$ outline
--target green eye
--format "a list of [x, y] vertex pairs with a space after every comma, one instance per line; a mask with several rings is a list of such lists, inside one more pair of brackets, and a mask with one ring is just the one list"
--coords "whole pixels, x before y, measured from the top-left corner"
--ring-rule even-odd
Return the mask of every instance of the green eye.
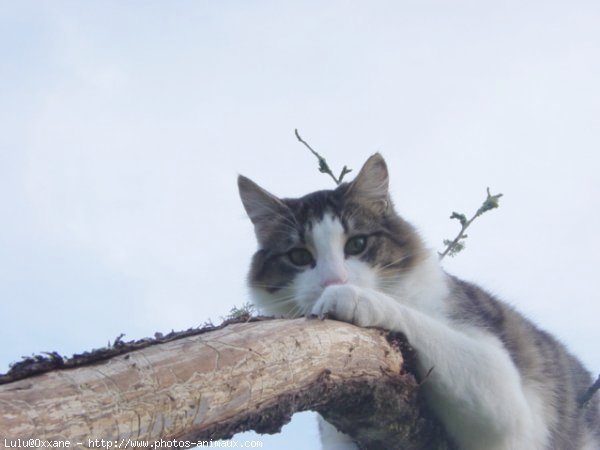
[[311, 264], [313, 260], [312, 254], [307, 250], [303, 248], [294, 248], [288, 252], [288, 256], [290, 260], [294, 265], [299, 266], [303, 266]]
[[365, 250], [367, 242], [367, 236], [360, 235], [351, 238], [346, 242], [344, 250], [347, 255], [356, 255], [361, 253]]

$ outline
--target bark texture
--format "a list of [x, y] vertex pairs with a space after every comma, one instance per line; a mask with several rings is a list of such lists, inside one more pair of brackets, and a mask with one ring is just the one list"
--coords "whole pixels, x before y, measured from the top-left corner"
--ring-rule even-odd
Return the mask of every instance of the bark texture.
[[319, 411], [341, 430], [351, 435], [365, 448], [443, 449], [449, 448], [436, 424], [428, 415], [421, 400], [419, 386], [409, 371], [400, 349], [405, 344], [402, 339], [380, 330], [359, 328], [342, 322], [298, 319], [232, 324], [220, 329], [151, 346], [77, 368], [56, 370], [0, 385], [0, 429], [2, 436], [11, 439], [37, 438], [47, 440], [69, 439], [74, 446], [87, 447], [90, 439], [149, 441], [147, 448], [157, 440], [207, 441], [231, 437], [235, 433], [251, 429], [261, 433], [276, 433], [296, 412], [310, 409]]

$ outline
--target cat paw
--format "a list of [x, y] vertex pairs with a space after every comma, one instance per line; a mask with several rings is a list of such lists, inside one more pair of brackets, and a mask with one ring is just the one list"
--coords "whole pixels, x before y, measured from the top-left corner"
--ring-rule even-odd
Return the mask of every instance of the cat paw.
[[332, 285], [325, 289], [313, 307], [311, 313], [322, 319], [327, 317], [354, 324], [361, 326], [372, 326], [368, 319], [371, 315], [368, 311], [371, 305], [365, 299], [361, 298], [360, 292], [357, 287], [350, 285]]

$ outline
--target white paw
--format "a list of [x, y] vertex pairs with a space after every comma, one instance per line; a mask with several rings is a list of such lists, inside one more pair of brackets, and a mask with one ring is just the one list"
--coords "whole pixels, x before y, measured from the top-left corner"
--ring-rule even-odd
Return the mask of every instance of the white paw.
[[332, 285], [325, 289], [313, 307], [311, 313], [321, 318], [328, 317], [354, 324], [364, 327], [369, 326], [377, 326], [373, 321], [373, 306], [372, 302], [360, 295], [360, 291], [357, 287], [350, 285]]

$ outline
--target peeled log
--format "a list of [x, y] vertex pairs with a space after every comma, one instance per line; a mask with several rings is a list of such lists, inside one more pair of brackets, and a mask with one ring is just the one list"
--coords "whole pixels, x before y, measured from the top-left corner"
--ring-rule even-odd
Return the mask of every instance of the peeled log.
[[232, 324], [217, 330], [152, 346], [78, 368], [53, 371], [0, 385], [0, 429], [3, 438], [69, 440], [77, 446], [88, 446], [88, 439], [122, 440], [181, 440], [202, 441], [227, 438], [238, 432], [253, 429], [261, 433], [278, 431], [294, 412], [310, 409], [320, 411], [342, 431], [350, 434], [365, 447], [375, 447], [387, 442], [386, 448], [446, 448], [439, 430], [423, 409], [414, 377], [405, 371], [397, 339], [380, 330], [359, 328], [342, 322], [298, 319], [294, 320], [273, 320]]

